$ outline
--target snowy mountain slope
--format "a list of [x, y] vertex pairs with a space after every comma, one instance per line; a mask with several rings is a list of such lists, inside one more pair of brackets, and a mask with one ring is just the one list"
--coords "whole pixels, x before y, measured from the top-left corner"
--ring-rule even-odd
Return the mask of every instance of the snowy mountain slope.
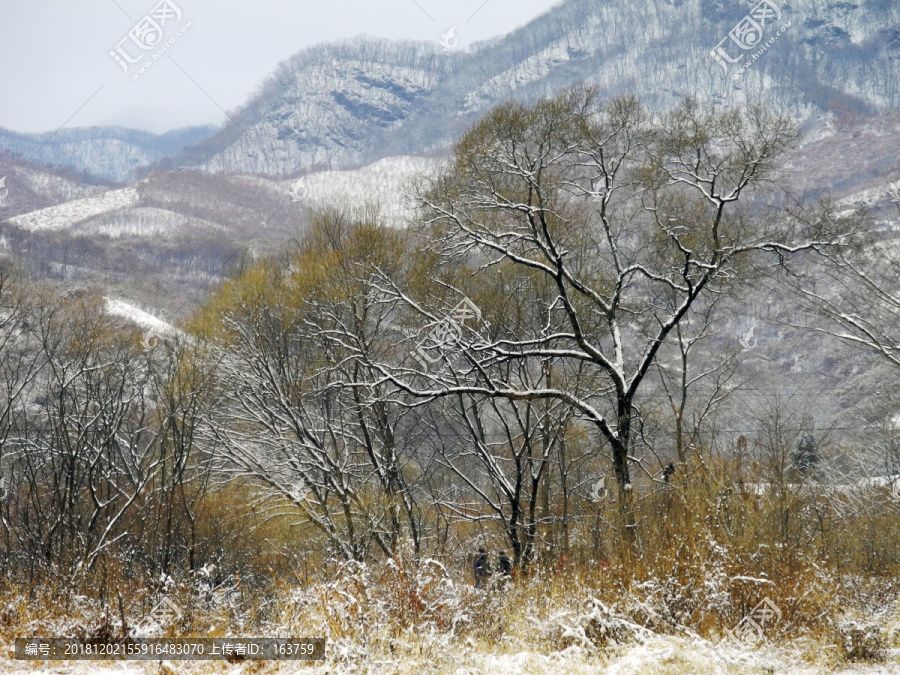
[[[297, 178], [283, 179], [258, 175], [174, 171], [154, 173], [127, 188], [98, 194], [96, 185], [75, 190], [64, 179], [34, 174], [29, 180], [54, 186], [57, 196], [73, 189], [76, 199], [0, 221], [0, 235], [8, 252], [20, 257], [36, 274], [78, 283], [95, 283], [146, 306], [167, 307], [185, 300], [189, 309], [239, 261], [276, 251], [304, 228], [310, 210], [345, 201], [356, 204], [378, 202], [385, 222], [401, 227], [411, 211], [403, 190], [417, 174], [434, 172], [445, 160], [439, 157], [391, 156], [353, 170], [309, 170]], [[900, 224], [897, 210], [886, 194], [891, 182], [900, 178], [900, 113], [892, 111], [869, 117], [822, 117], [806, 125], [797, 148], [786, 156], [777, 183], [797, 194], [820, 195], [830, 191], [849, 208], [867, 203], [888, 232]], [[14, 187], [25, 181], [12, 173]]]
[[122, 299], [105, 297], [106, 309], [108, 313], [131, 322], [144, 329], [151, 331], [157, 336], [161, 336], [169, 334], [180, 334], [180, 331], [170, 324]]
[[177, 167], [285, 177], [316, 168], [347, 169], [393, 155], [415, 155], [449, 147], [477, 117], [508, 98], [528, 101], [578, 83], [594, 83], [605, 97], [635, 93], [654, 110], [665, 110], [686, 93], [727, 106], [763, 97], [805, 119], [831, 111], [869, 114], [900, 103], [900, 5], [890, 0], [824, 3], [817, 0], [771, 0], [781, 15], [765, 28], [766, 50], [747, 72], [738, 76], [738, 67], [751, 60], [752, 49], [726, 74], [710, 53], [757, 4], [757, 0], [648, 0], [644, 2], [616, 2], [612, 0], [567, 0], [508, 35], [472, 45], [468, 51], [443, 51], [438, 42], [399, 42], [367, 37], [308, 48], [280, 65], [252, 99], [233, 115], [239, 125], [229, 124], [216, 133], [209, 127], [177, 130], [161, 136], [119, 128], [64, 129], [55, 136], [18, 134], [0, 129], [0, 150], [122, 181], [132, 179], [151, 163], [161, 172]]
[[85, 185], [84, 182], [61, 176], [34, 168], [23, 168], [14, 171], [16, 180], [28, 191], [41, 195], [47, 199], [60, 202], [82, 197], [89, 193], [101, 191], [100, 187]]
[[0, 222], [11, 217], [68, 201], [100, 194], [111, 185], [106, 182], [89, 179], [56, 169], [49, 169], [17, 160], [8, 156], [0, 156], [0, 177], [3, 181], [6, 190], [4, 199], [0, 199]]
[[66, 202], [8, 219], [9, 224], [31, 230], [54, 230], [66, 228], [78, 222], [113, 211], [136, 205], [139, 198], [137, 189], [133, 188], [109, 191], [99, 195]]
[[71, 231], [75, 234], [90, 237], [104, 236], [112, 238], [175, 238], [179, 233], [209, 231], [223, 231], [228, 229], [225, 225], [167, 210], [154, 207], [145, 207], [138, 205], [129, 205], [134, 207], [100, 213], [74, 226]]
[[410, 213], [403, 192], [412, 177], [435, 172], [442, 160], [419, 157], [389, 157], [357, 170], [312, 172], [298, 179], [286, 181], [254, 176], [209, 176], [182, 173], [158, 174], [138, 182], [134, 186], [68, 201], [14, 216], [3, 221], [5, 225], [31, 232], [65, 231], [68, 235], [92, 238], [175, 240], [182, 236], [193, 237], [224, 233], [236, 242], [272, 242], [273, 228], [269, 227], [257, 237], [252, 235], [260, 222], [278, 218], [285, 231], [294, 232], [308, 209], [319, 208], [342, 201], [378, 204], [386, 221], [399, 226]]
[[290, 193], [292, 198], [307, 208], [321, 208], [344, 200], [354, 204], [379, 204], [383, 218], [390, 224], [402, 226], [411, 215], [411, 206], [405, 194], [406, 188], [414, 177], [421, 174], [432, 175], [442, 164], [442, 160], [402, 156], [385, 158], [356, 170], [316, 172], [292, 181], [282, 183]]
[[19, 259], [32, 274], [82, 287], [99, 285], [110, 297], [121, 297], [140, 306], [164, 309], [181, 319], [205, 298], [211, 287], [221, 282], [230, 269], [249, 259], [279, 250], [304, 229], [310, 210], [342, 202], [380, 204], [383, 221], [396, 226], [404, 225], [410, 212], [403, 190], [416, 175], [436, 171], [443, 159], [404, 156], [386, 158], [356, 170], [311, 172], [298, 179], [284, 180], [252, 175], [207, 174], [182, 171], [155, 173], [128, 187], [83, 197], [24, 213], [0, 221], [0, 241], [4, 250]]
[[900, 111], [891, 110], [872, 116], [828, 116], [807, 127], [798, 150], [786, 158], [781, 173], [790, 176], [796, 188], [816, 195], [828, 191], [844, 192], [856, 190], [872, 181], [875, 185], [887, 187], [888, 182], [900, 180]]
[[239, 112], [237, 119], [245, 134], [234, 126], [228, 127], [208, 142], [187, 152], [181, 164], [201, 167], [207, 171], [236, 171], [244, 173], [288, 174], [317, 165], [346, 167], [360, 162], [385, 131], [398, 128], [413, 109], [439, 85], [446, 75], [449, 63], [431, 45], [362, 38], [345, 43], [313, 47], [284, 62], [264, 86], [261, 94]]
[[441, 53], [438, 43], [397, 43], [369, 38], [311, 48], [285, 62], [237, 117], [245, 134], [233, 125], [174, 160], [177, 165], [205, 170], [288, 175], [323, 163], [333, 169], [356, 166], [393, 154], [416, 154], [445, 146], [457, 139], [477, 116], [508, 98], [530, 100], [580, 82], [595, 83], [604, 95], [637, 94], [654, 110], [663, 110], [688, 93], [728, 106], [765, 95], [803, 120], [828, 111], [870, 112], [900, 104], [900, 7], [888, 0], [863, 0], [857, 3], [822, 3], [815, 0], [781, 1], [781, 24], [786, 28], [748, 72], [735, 80], [736, 66], [726, 75], [709, 53], [757, 3], [724, 3], [713, 0], [655, 0], [625, 3], [608, 0], [567, 0], [508, 36], [472, 46], [468, 53]]

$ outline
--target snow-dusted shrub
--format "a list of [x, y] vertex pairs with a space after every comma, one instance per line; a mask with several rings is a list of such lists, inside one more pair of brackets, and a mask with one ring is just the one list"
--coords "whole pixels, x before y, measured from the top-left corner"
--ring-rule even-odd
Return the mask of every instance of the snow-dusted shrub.
[[645, 640], [653, 635], [651, 631], [618, 615], [596, 598], [592, 598], [589, 602], [589, 611], [580, 617], [585, 635], [596, 647], [604, 647], [610, 645], [621, 645], [629, 642]]
[[592, 597], [587, 600], [585, 609], [580, 612], [566, 611], [551, 617], [541, 632], [544, 641], [549, 642], [554, 650], [563, 650], [573, 646], [602, 649], [611, 646], [617, 646], [635, 642], [642, 642], [652, 636], [653, 632], [625, 618], [596, 598]]
[[851, 620], [839, 623], [838, 627], [846, 657], [849, 661], [875, 661], [884, 659], [884, 645], [882, 637], [882, 627], [877, 623], [859, 620]]
[[730, 583], [727, 552], [708, 532], [706, 537], [690, 546], [684, 546], [669, 553], [668, 560], [662, 561], [653, 577], [634, 585], [624, 609], [628, 615], [641, 624], [657, 632], [670, 632], [682, 627], [700, 628], [725, 613], [731, 608]]
[[343, 565], [333, 581], [300, 593], [300, 602], [306, 605], [315, 605], [320, 609], [330, 636], [362, 637], [367, 628], [387, 626], [396, 631], [412, 627], [440, 632], [457, 630], [465, 620], [465, 613], [461, 610], [460, 595], [445, 567], [436, 560], [426, 559], [417, 564], [398, 556], [380, 564], [369, 564], [350, 562]]

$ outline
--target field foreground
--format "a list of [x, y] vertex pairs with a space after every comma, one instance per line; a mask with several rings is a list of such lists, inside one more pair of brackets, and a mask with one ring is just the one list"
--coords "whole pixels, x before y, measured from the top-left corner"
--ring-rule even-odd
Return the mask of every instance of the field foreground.
[[449, 653], [425, 655], [411, 655], [391, 658], [389, 653], [366, 663], [335, 663], [330, 659], [324, 663], [306, 664], [299, 662], [266, 662], [259, 664], [231, 664], [223, 662], [160, 662], [154, 661], [118, 663], [88, 662], [55, 662], [47, 665], [11, 660], [8, 649], [0, 662], [0, 671], [14, 674], [38, 672], [79, 674], [96, 673], [103, 675], [143, 675], [149, 673], [183, 674], [242, 673], [302, 673], [312, 675], [347, 673], [438, 673], [452, 675], [489, 675], [548, 674], [573, 675], [593, 673], [607, 673], [619, 675], [651, 673], [681, 674], [696, 673], [788, 673], [800, 675], [831, 673], [887, 674], [900, 672], [900, 650], [892, 650], [883, 663], [830, 665], [827, 650], [821, 654], [820, 664], [806, 661], [802, 649], [778, 648], [743, 650], [732, 648], [716, 648], [709, 642], [659, 635], [641, 644], [626, 645], [598, 654], [593, 650], [574, 645], [558, 652], [546, 654], [525, 649], [519, 652], [514, 641], [510, 641], [502, 651], [486, 652], [473, 649], [462, 650], [454, 660]]
[[[807, 586], [804, 592], [779, 594], [779, 588], [758, 577], [709, 578], [693, 587], [694, 594], [668, 580], [647, 579], [628, 588], [613, 580], [615, 569], [585, 578], [577, 574], [537, 573], [530, 579], [502, 585], [493, 580], [487, 590], [475, 590], [467, 579], [456, 579], [437, 561], [427, 560], [417, 566], [392, 561], [382, 565], [350, 564], [337, 571], [332, 580], [269, 588], [264, 594], [229, 584], [171, 583], [164, 585], [166, 600], [180, 607], [180, 617], [162, 625], [154, 623], [151, 606], [160, 595], [118, 594], [111, 604], [74, 594], [54, 601], [37, 593], [30, 599], [11, 593], [0, 599], [0, 672], [205, 674], [210, 673], [428, 673], [454, 675], [620, 673], [900, 673], [900, 615], [891, 579], [828, 581], [831, 592]], [[326, 637], [327, 647], [325, 662], [273, 661], [234, 663], [215, 661], [46, 662], [13, 660], [13, 642], [16, 637], [65, 637], [115, 640], [124, 635], [135, 637]], [[755, 586], [755, 597], [749, 604], [736, 593], [724, 594], [716, 584]], [[756, 617], [761, 637], [740, 630], [749, 618]], [[767, 590], [763, 603], [756, 601]]]

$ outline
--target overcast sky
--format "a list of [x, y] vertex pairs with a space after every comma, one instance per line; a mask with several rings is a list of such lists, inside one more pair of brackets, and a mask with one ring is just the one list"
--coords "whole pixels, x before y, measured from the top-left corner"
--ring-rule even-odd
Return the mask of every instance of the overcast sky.
[[[282, 61], [309, 45], [363, 34], [438, 42], [454, 26], [457, 51], [472, 43], [509, 32], [552, 7], [558, 0], [309, 0], [173, 0], [181, 14], [157, 11], [164, 42], [183, 30], [165, 53], [135, 80], [139, 66], [159, 45], [145, 51], [127, 36], [161, 0], [0, 0], [0, 126], [23, 132], [52, 131], [64, 126], [118, 125], [160, 132], [191, 125], [219, 124], [226, 118], [220, 107], [230, 111], [247, 100], [250, 93]], [[118, 45], [126, 56], [142, 59], [125, 71], [112, 55]]]

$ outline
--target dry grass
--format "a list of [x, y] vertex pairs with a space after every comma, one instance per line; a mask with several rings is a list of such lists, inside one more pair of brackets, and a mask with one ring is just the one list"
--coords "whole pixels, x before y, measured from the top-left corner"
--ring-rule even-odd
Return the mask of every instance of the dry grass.
[[[329, 662], [350, 669], [382, 662], [389, 672], [455, 673], [460, 667], [490, 668], [491, 659], [505, 658], [522, 672], [540, 672], [558, 661], [572, 672], [595, 670], [636, 646], [658, 656], [659, 672], [704, 672], [712, 648], [766, 596], [780, 609], [781, 619], [765, 627], [766, 650], [788, 650], [799, 664], [824, 669], [851, 662], [878, 663], [900, 644], [900, 614], [897, 610], [898, 534], [891, 526], [895, 505], [877, 495], [856, 515], [831, 502], [796, 493], [759, 495], [733, 480], [727, 489], [713, 489], [708, 474], [698, 473], [651, 492], [639, 503], [639, 541], [631, 550], [616, 536], [614, 504], [604, 507], [602, 545], [597, 545], [595, 513], [574, 522], [569, 532], [575, 542], [564, 565], [536, 565], [530, 575], [480, 593], [471, 586], [465, 557], [445, 564], [401, 550], [393, 560], [372, 564], [350, 563], [328, 566], [314, 559], [317, 577], [306, 582], [272, 552], [300, 547], [295, 529], [275, 520], [239, 536], [245, 573], [240, 589], [229, 574], [218, 588], [200, 571], [177, 573], [162, 588], [126, 578], [111, 564], [75, 582], [51, 579], [28, 590], [9, 582], [0, 587], [0, 638], [7, 643], [26, 634], [113, 638], [130, 632], [163, 592], [183, 609], [181, 623], [168, 627], [169, 635], [217, 636], [242, 635], [322, 636], [328, 638]], [[247, 512], [236, 503], [219, 512], [218, 532], [240, 532], [237, 521], [247, 522]], [[284, 664], [256, 664], [252, 669], [279, 672]], [[200, 673], [215, 666], [194, 664]]]

